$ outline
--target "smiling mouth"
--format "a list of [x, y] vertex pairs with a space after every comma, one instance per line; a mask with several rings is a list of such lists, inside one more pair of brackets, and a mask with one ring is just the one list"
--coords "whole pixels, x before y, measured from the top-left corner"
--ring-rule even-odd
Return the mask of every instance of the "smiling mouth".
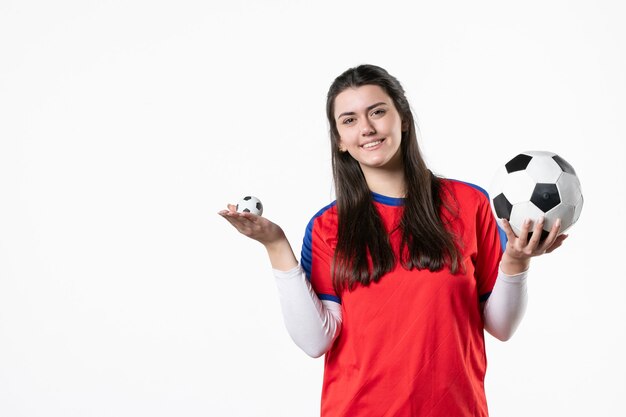
[[361, 146], [361, 147], [365, 149], [372, 148], [382, 143], [385, 139], [382, 139], [367, 143]]

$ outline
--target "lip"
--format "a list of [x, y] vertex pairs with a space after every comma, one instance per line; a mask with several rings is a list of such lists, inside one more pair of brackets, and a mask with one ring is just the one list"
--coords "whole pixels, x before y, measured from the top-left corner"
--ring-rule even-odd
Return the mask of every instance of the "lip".
[[[374, 150], [378, 148], [383, 144], [386, 139], [387, 138], [377, 138], [379, 139], [374, 139], [359, 145], [361, 149], [369, 151], [370, 150]], [[380, 141], [380, 143], [371, 147], [367, 148], [366, 149], [365, 145], [379, 141]]]

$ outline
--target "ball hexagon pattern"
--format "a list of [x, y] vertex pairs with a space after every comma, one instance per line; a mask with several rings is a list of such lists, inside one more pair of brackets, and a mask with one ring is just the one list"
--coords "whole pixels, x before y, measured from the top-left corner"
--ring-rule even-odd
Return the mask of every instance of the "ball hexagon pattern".
[[238, 212], [249, 212], [260, 216], [263, 212], [263, 206], [261, 202], [257, 197], [251, 196], [245, 196], [237, 203], [236, 210]]
[[582, 210], [583, 200], [582, 192], [579, 180], [573, 167], [564, 159], [555, 153], [544, 151], [528, 151], [519, 154], [500, 167], [494, 176], [489, 192], [491, 199], [491, 205], [497, 219], [501, 224], [501, 219], [508, 220], [514, 232], [519, 235], [524, 221], [529, 218], [534, 222], [543, 215], [545, 219], [541, 240], [545, 239], [557, 218], [561, 218], [561, 226], [560, 233], [567, 231], [578, 219]]

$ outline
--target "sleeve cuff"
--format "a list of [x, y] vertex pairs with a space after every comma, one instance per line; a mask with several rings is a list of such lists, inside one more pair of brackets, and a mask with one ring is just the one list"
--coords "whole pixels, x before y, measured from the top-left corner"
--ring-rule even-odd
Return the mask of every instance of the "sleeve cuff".
[[508, 282], [518, 282], [527, 279], [528, 274], [528, 270], [522, 272], [517, 274], [511, 275], [507, 274], [502, 271], [502, 269], [499, 269], [499, 272], [498, 279]]
[[298, 263], [298, 265], [286, 271], [276, 270], [278, 269], [272, 269], [274, 276], [278, 279], [292, 279], [298, 277], [302, 272], [300, 265]]

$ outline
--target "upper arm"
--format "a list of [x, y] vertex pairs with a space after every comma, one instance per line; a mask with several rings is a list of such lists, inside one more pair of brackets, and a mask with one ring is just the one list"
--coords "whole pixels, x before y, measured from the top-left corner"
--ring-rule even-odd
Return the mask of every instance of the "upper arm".
[[506, 236], [502, 230], [498, 225], [491, 209], [488, 195], [483, 191], [477, 207], [475, 228], [476, 232], [476, 250], [475, 273], [479, 298], [482, 310], [486, 301], [489, 297], [494, 286], [498, 273], [499, 265], [506, 243]]
[[321, 214], [319, 213], [312, 219], [307, 226], [302, 246], [301, 260], [301, 264], [307, 278], [310, 282], [315, 292], [322, 301], [331, 301], [338, 304], [342, 303], [339, 297], [336, 293], [333, 287], [332, 278], [332, 265], [334, 254], [334, 249], [329, 243], [336, 232], [332, 225], [325, 224], [320, 217], [325, 213], [325, 209]]

